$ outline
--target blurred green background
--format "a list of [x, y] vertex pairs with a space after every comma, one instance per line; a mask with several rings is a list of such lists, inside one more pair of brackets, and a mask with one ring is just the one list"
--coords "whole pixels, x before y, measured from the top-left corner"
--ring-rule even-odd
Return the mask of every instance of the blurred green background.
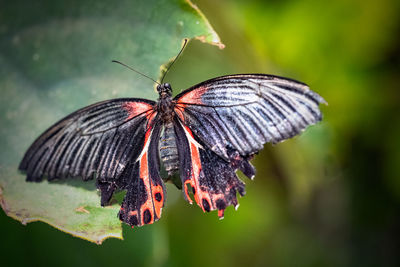
[[183, 54], [170, 71], [165, 80], [171, 83], [176, 92], [209, 78], [232, 73], [269, 73], [293, 78], [305, 82], [328, 101], [329, 106], [323, 106], [324, 119], [319, 125], [311, 127], [300, 136], [275, 146], [267, 145], [253, 161], [258, 171], [254, 181], [245, 180], [247, 195], [240, 199], [240, 207], [237, 212], [231, 207], [227, 209], [224, 220], [219, 221], [215, 213], [203, 214], [198, 207], [188, 205], [173, 186], [168, 185], [168, 201], [161, 220], [153, 225], [132, 229], [124, 226], [124, 240], [109, 239], [99, 246], [63, 233], [43, 223], [34, 223], [24, 226], [0, 212], [0, 260], [8, 266], [20, 265], [99, 266], [107, 265], [150, 266], [344, 266], [400, 266], [399, 250], [400, 246], [400, 114], [399, 105], [400, 75], [400, 2], [395, 0], [351, 0], [319, 1], [315, 0], [257, 1], [198, 0], [194, 2], [204, 13], [226, 46], [224, 50], [196, 41], [190, 42]]

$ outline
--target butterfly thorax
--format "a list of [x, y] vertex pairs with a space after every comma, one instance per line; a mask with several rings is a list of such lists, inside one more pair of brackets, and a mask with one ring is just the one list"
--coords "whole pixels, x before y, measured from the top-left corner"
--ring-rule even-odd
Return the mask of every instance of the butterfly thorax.
[[157, 90], [159, 94], [159, 98], [157, 104], [157, 110], [161, 117], [162, 122], [165, 124], [171, 123], [173, 119], [174, 113], [173, 107], [174, 108], [172, 97], [172, 90], [171, 86], [167, 83], [162, 84], [157, 86]]

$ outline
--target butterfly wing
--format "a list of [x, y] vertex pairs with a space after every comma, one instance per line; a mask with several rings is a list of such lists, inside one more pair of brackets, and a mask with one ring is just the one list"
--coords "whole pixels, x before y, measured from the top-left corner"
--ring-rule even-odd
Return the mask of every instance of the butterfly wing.
[[161, 121], [155, 118], [153, 126], [149, 127], [146, 131], [142, 148], [140, 153], [135, 160], [130, 161], [128, 165], [125, 169], [118, 182], [120, 188], [126, 189], [127, 192], [119, 213], [119, 218], [125, 222], [132, 226], [141, 226], [145, 224], [150, 224], [158, 220], [161, 216], [161, 212], [165, 202], [165, 188], [160, 175], [160, 168], [159, 143], [161, 128]]
[[[193, 192], [196, 203], [206, 212], [217, 209], [219, 217], [223, 217], [225, 208], [230, 205], [238, 206], [238, 202], [236, 196], [237, 191], [242, 197], [245, 193], [244, 183], [240, 181], [235, 172], [238, 167], [226, 161], [208, 148], [194, 135], [191, 129], [178, 118], [175, 118], [174, 125], [176, 140], [180, 162], [180, 174], [186, 199], [192, 204], [187, 187], [191, 187]], [[254, 175], [254, 168], [246, 161], [242, 161], [249, 168], [250, 176]]]
[[299, 82], [271, 75], [257, 74], [244, 74], [219, 77], [194, 86], [175, 97], [176, 104], [175, 109], [177, 114], [210, 149], [227, 160], [230, 158], [228, 150], [233, 149], [243, 156], [248, 156], [262, 149], [264, 144], [268, 142], [275, 143], [285, 140], [299, 133], [308, 126], [317, 123], [322, 117], [318, 104], [326, 102], [318, 94], [310, 90], [308, 86]]
[[[163, 183], [156, 170], [159, 165], [156, 152], [149, 153], [149, 149], [153, 149], [157, 146], [158, 139], [152, 141], [152, 137], [158, 134], [160, 127], [156, 122], [157, 114], [154, 109], [155, 102], [147, 100], [127, 98], [104, 101], [87, 107], [75, 112], [53, 125], [34, 142], [28, 150], [19, 166], [20, 170], [27, 172], [27, 181], [41, 181], [44, 177], [49, 180], [80, 176], [84, 180], [96, 178], [97, 187], [101, 190], [101, 202], [103, 206], [107, 204], [116, 189], [128, 190], [123, 202], [120, 217], [126, 222], [132, 225], [141, 225], [145, 223], [150, 223], [159, 218], [164, 201], [164, 194]], [[142, 211], [147, 210], [145, 220]], [[152, 194], [151, 188], [158, 194]], [[137, 215], [133, 216], [136, 211]]]
[[[299, 82], [275, 76], [260, 74], [250, 74], [248, 75], [234, 75], [221, 77], [206, 81], [187, 90], [175, 97], [175, 107], [176, 117], [175, 128], [181, 165], [181, 177], [183, 184], [189, 185], [194, 189], [196, 202], [205, 211], [218, 209], [220, 218], [226, 206], [237, 205], [236, 192], [241, 195], [245, 194], [244, 183], [238, 179], [235, 172], [239, 168], [249, 179], [255, 175], [255, 168], [248, 162], [267, 142], [276, 143], [291, 137], [299, 133], [309, 125], [314, 124], [322, 118], [319, 108], [319, 103], [325, 103], [322, 97], [309, 89], [307, 85]], [[185, 195], [189, 198], [186, 190]]]

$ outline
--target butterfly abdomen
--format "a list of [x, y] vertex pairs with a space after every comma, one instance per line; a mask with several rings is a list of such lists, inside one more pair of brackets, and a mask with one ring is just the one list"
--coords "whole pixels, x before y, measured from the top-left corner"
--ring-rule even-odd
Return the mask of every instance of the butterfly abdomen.
[[169, 176], [173, 174], [173, 172], [179, 169], [179, 164], [178, 151], [176, 145], [175, 134], [174, 130], [173, 125], [172, 123], [168, 123], [164, 125], [164, 129], [160, 139], [159, 147], [162, 161], [166, 170], [167, 171]]

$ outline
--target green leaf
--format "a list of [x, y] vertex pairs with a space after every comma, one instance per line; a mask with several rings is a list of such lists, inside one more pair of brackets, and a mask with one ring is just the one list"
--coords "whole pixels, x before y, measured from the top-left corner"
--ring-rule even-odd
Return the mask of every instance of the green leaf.
[[101, 100], [122, 97], [137, 97], [155, 99], [154, 85], [151, 81], [115, 64], [111, 64], [112, 59], [120, 60], [155, 79], [159, 76], [164, 64], [175, 57], [181, 47], [184, 38], [193, 38], [222, 47], [219, 38], [201, 12], [189, 0], [159, 1], [125, 1], [119, 2], [79, 0], [66, 2], [60, 1], [46, 1], [32, 2], [28, 9], [25, 1], [13, 1], [0, 9], [0, 86], [1, 90], [0, 109], [0, 146], [0, 199], [1, 205], [6, 214], [23, 223], [39, 220], [47, 223], [61, 230], [99, 244], [108, 237], [122, 238], [121, 224], [117, 216], [119, 205], [116, 201], [113, 205], [104, 208], [100, 207], [100, 198], [93, 181], [85, 182], [71, 179], [55, 182], [26, 183], [24, 175], [16, 169], [25, 151], [38, 135], [59, 119], [79, 108]]

